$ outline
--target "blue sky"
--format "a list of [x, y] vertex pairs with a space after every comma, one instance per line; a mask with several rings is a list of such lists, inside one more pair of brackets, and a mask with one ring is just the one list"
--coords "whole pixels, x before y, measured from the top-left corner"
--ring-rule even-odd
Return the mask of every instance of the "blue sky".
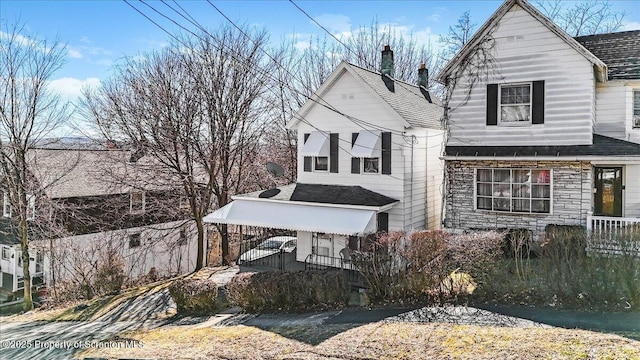
[[[111, 74], [112, 68], [125, 57], [160, 48], [168, 43], [169, 36], [164, 31], [137, 12], [124, 1], [116, 0], [76, 0], [72, 1], [0, 0], [0, 17], [2, 21], [26, 23], [29, 31], [43, 38], [59, 37], [62, 42], [67, 44], [68, 62], [54, 77], [52, 85], [70, 100], [78, 96], [82, 86], [87, 84], [94, 85]], [[464, 11], [469, 10], [473, 20], [480, 26], [503, 1], [310, 1], [296, 0], [298, 5], [334, 34], [340, 34], [361, 26], [368, 26], [375, 17], [380, 25], [390, 25], [404, 33], [412, 32], [421, 42], [437, 42], [438, 35], [445, 33]], [[312, 34], [323, 35], [323, 30], [313, 23], [289, 1], [223, 1], [211, 1], [234, 22], [267, 28], [274, 43], [289, 38], [295, 34], [302, 44]], [[183, 0], [178, 3], [203, 26], [213, 28], [227, 21], [205, 0]], [[611, 0], [615, 10], [625, 10], [627, 14], [625, 30], [640, 29], [640, 2], [636, 0]], [[179, 28], [137, 0], [129, 0], [130, 3], [153, 19], [170, 32], [176, 32]], [[184, 25], [188, 23], [159, 0], [151, 0], [145, 2]], [[173, 0], [166, 0], [169, 5], [176, 6]]]

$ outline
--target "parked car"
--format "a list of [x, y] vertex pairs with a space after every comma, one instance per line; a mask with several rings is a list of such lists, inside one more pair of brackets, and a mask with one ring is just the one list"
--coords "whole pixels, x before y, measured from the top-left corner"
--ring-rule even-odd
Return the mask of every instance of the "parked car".
[[297, 242], [297, 238], [292, 236], [275, 236], [267, 239], [263, 241], [254, 248], [240, 255], [238, 263], [241, 265], [251, 261], [262, 259], [281, 252], [282, 251], [286, 253], [291, 253], [296, 250]]

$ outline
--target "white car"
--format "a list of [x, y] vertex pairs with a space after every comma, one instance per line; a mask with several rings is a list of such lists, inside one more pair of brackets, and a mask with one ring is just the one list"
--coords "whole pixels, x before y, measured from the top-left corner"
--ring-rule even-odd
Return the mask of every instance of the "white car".
[[290, 253], [296, 249], [297, 243], [297, 238], [292, 236], [275, 236], [267, 239], [263, 241], [254, 248], [240, 255], [238, 263], [242, 264], [264, 258], [281, 252]]

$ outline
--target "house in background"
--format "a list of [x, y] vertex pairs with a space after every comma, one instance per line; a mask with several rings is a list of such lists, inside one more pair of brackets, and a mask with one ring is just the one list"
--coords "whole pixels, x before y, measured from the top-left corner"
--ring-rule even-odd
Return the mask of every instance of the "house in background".
[[387, 47], [382, 53], [383, 62], [382, 74], [370, 71], [346, 62], [340, 63], [307, 103], [299, 111], [288, 127], [298, 132], [298, 177], [296, 183], [264, 191], [234, 196], [232, 202], [204, 218], [206, 222], [291, 230], [297, 233], [297, 261], [309, 263], [346, 257], [345, 250], [359, 250], [364, 236], [378, 231], [415, 230], [440, 227], [441, 216], [443, 164], [439, 158], [443, 148], [442, 107], [438, 99], [426, 89], [427, 68], [419, 69], [420, 85], [414, 85], [393, 79], [393, 52]]
[[[640, 221], [640, 30], [572, 38], [524, 0], [506, 0], [438, 75], [438, 80], [452, 88], [447, 123], [449, 135], [445, 151], [447, 193], [445, 227], [452, 229], [520, 228], [531, 230], [537, 238], [542, 236], [547, 225], [554, 224], [604, 228], [613, 228]], [[470, 68], [479, 65], [480, 71], [474, 76]]]
[[[133, 279], [148, 274], [153, 267], [157, 276], [173, 275], [192, 272], [195, 267], [197, 246], [193, 226], [189, 224], [187, 211], [176, 206], [180, 201], [178, 194], [166, 185], [167, 181], [153, 171], [151, 162], [127, 150], [113, 149], [90, 150], [86, 149], [36, 149], [29, 152], [29, 169], [33, 179], [33, 193], [30, 197], [30, 228], [34, 230], [30, 237], [30, 273], [34, 280], [34, 285], [46, 285], [93, 273], [96, 265], [110, 257], [111, 261], [122, 261], [124, 274]], [[11, 206], [5, 193], [3, 200], [3, 224], [0, 239], [1, 254], [0, 263], [0, 287], [13, 292], [23, 289], [23, 274], [20, 245], [12, 225]]]

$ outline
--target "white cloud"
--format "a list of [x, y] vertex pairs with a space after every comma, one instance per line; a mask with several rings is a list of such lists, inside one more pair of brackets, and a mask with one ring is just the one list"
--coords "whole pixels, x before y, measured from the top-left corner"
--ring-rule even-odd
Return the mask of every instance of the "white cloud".
[[81, 52], [77, 50], [73, 49], [69, 49], [68, 51], [68, 55], [72, 58], [76, 58], [79, 59], [83, 57]]
[[91, 41], [87, 36], [83, 36], [80, 38], [80, 42], [87, 43], [85, 44], [90, 44], [91, 42]]
[[633, 21], [631, 22], [627, 22], [624, 24], [622, 29], [625, 31], [636, 30], [640, 30], [640, 22]]
[[314, 18], [314, 20], [333, 33], [339, 33], [350, 32], [351, 28], [351, 21], [349, 17], [344, 15], [338, 14], [322, 14]]
[[75, 102], [81, 95], [81, 92], [84, 87], [96, 87], [100, 85], [100, 79], [96, 78], [88, 78], [83, 80], [75, 78], [67, 77], [56, 79], [57, 80], [52, 80], [49, 84], [53, 91], [59, 93], [64, 100]]

